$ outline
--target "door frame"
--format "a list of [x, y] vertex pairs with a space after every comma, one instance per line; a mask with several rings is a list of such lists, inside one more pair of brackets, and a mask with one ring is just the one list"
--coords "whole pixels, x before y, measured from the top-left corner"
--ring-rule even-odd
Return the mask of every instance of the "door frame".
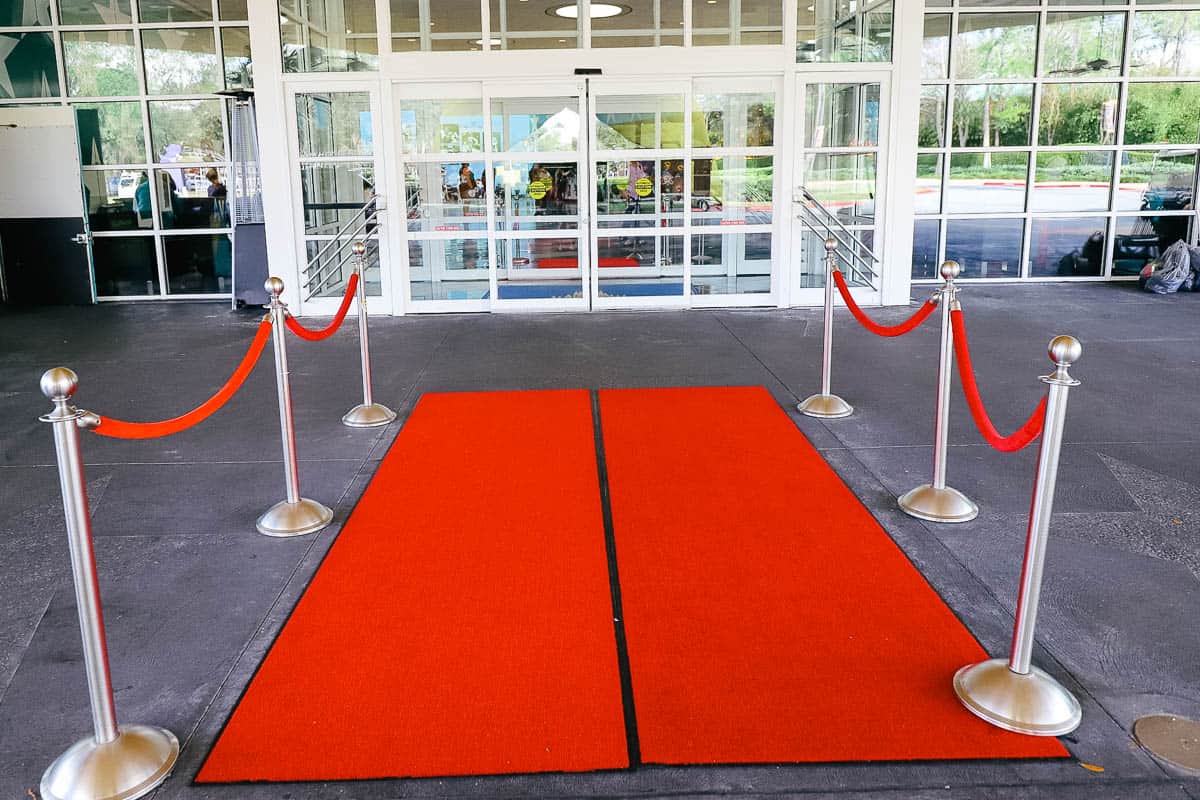
[[328, 163], [373, 161], [377, 209], [375, 238], [378, 244], [381, 295], [367, 296], [368, 312], [379, 315], [392, 315], [394, 307], [394, 270], [388, 268], [392, 250], [390, 217], [388, 160], [384, 152], [389, 146], [382, 123], [383, 104], [378, 80], [297, 80], [285, 82], [284, 94], [286, 130], [289, 158], [289, 180], [293, 201], [291, 205], [295, 235], [293, 243], [298, 283], [293, 312], [297, 315], [329, 316], [335, 314], [343, 298], [331, 297], [305, 299], [304, 271], [308, 264], [303, 196], [300, 168], [302, 163], [313, 159], [301, 158], [299, 148], [299, 124], [296, 112], [296, 96], [306, 94], [366, 93], [370, 99], [372, 142], [372, 154], [368, 156], [316, 157]]
[[[875, 207], [873, 248], [876, 253], [887, 253], [889, 171], [892, 155], [890, 138], [892, 124], [891, 93], [893, 69], [888, 63], [878, 68], [863, 65], [853, 71], [826, 70], [796, 73], [793, 88], [793, 128], [795, 132], [791, 146], [791, 163], [792, 211], [790, 223], [790, 250], [792, 257], [788, 266], [791, 278], [787, 306], [818, 306], [824, 303], [824, 288], [801, 286], [804, 225], [799, 207], [802, 203], [800, 187], [804, 185], [810, 154], [839, 153], [857, 154], [876, 153]], [[871, 147], [854, 146], [842, 147], [808, 147], [808, 120], [806, 92], [808, 86], [818, 84], [865, 84], [878, 83], [880, 87], [878, 118], [878, 141]], [[885, 261], [880, 263], [878, 279], [872, 287], [852, 287], [851, 292], [857, 302], [867, 305], [880, 305], [883, 297], [884, 272], [890, 265]]]

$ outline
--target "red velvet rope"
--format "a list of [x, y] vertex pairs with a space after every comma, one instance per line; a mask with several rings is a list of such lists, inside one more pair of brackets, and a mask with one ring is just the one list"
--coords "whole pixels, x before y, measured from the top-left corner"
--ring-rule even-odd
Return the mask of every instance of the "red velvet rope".
[[847, 306], [858, 321], [868, 330], [877, 335], [885, 337], [894, 337], [906, 334], [918, 327], [935, 311], [937, 305], [932, 300], [928, 300], [906, 321], [894, 326], [883, 326], [876, 323], [867, 316], [854, 300], [845, 281], [844, 277], [840, 271], [835, 270], [832, 274], [835, 283]]
[[1014, 452], [1022, 449], [1039, 436], [1043, 429], [1047, 398], [1043, 396], [1038, 406], [1026, 422], [1012, 435], [1005, 437], [998, 432], [989, 418], [979, 393], [970, 359], [969, 348], [961, 310], [953, 310], [951, 315], [954, 337], [955, 360], [958, 366], [960, 378], [972, 416], [981, 434], [990, 445], [1001, 452]]
[[102, 416], [98, 425], [91, 430], [102, 436], [124, 439], [143, 439], [158, 438], [177, 433], [202, 422], [222, 407], [241, 387], [255, 366], [271, 335], [272, 326], [269, 320], [264, 319], [260, 324], [252, 344], [233, 374], [215, 395], [193, 410], [181, 416], [161, 422], [143, 423], [128, 422]]
[[344, 297], [334, 319], [329, 326], [319, 330], [312, 330], [305, 327], [297, 320], [289, 315], [286, 319], [286, 325], [294, 334], [308, 341], [319, 341], [329, 337], [338, 330], [345, 318], [356, 293], [359, 277], [357, 273], [353, 273], [348, 281]]

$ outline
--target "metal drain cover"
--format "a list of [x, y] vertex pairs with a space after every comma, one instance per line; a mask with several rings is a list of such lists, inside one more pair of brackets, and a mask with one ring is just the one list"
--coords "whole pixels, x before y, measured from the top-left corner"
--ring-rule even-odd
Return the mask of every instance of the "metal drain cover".
[[1153, 755], [1172, 766], [1195, 773], [1200, 774], [1200, 721], [1169, 715], [1152, 715], [1137, 719], [1133, 730], [1136, 740]]

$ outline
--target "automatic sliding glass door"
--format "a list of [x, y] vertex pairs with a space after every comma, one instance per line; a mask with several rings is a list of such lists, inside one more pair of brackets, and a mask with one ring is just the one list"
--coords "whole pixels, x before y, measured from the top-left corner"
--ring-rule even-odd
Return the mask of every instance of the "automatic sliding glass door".
[[511, 96], [493, 94], [488, 98], [493, 153], [490, 157], [492, 230], [495, 244], [494, 307], [537, 306], [588, 308], [587, 256], [585, 215], [581, 214], [581, 192], [585, 191], [581, 158], [585, 143], [583, 95], [578, 86], [541, 89], [548, 94]]

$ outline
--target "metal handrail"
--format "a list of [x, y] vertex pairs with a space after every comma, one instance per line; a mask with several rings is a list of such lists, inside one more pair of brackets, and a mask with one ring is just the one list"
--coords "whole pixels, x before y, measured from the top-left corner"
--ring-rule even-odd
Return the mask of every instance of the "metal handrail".
[[[303, 272], [309, 277], [303, 287], [307, 289], [316, 281], [329, 266], [330, 262], [318, 268], [316, 272], [309, 276], [308, 273], [324, 254], [328, 252], [332, 246], [339, 243], [345, 244], [340, 232], [337, 237], [326, 243], [316, 255], [311, 258]], [[365, 217], [354, 231], [344, 238], [353, 239], [363, 232], [368, 225], [378, 217], [377, 211], [373, 211]], [[341, 266], [347, 260], [345, 255], [337, 262], [336, 266]]]
[[307, 272], [311, 267], [314, 261], [316, 261], [335, 243], [342, 238], [346, 232], [359, 218], [365, 214], [372, 217], [376, 216], [378, 212], [376, 205], [377, 200], [377, 196], [373, 196], [370, 200], [365, 203], [338, 231], [334, 236], [316, 255], [309, 259], [308, 265], [304, 271]]
[[[356, 254], [351, 250], [344, 255], [337, 261], [335, 266], [340, 270], [337, 273], [331, 272], [325, 275], [315, 288], [310, 288], [307, 283], [305, 288], [310, 290], [307, 299], [310, 299], [317, 294], [322, 291], [329, 285], [335, 282], [333, 279], [335, 276], [340, 279], [343, 277], [340, 268]], [[370, 252], [372, 248], [368, 247], [364, 254], [364, 270], [365, 268], [365, 256], [366, 252]], [[374, 250], [377, 257], [379, 251], [377, 246]]]
[[[852, 270], [856, 272], [860, 279], [867, 277], [866, 283], [871, 283], [879, 277], [873, 265], [881, 261], [872, 249], [859, 239], [805, 187], [799, 187], [802, 194], [812, 205], [801, 204], [804, 211], [812, 217], [837, 241], [849, 252], [850, 257], [863, 267], [861, 271], [851, 264]], [[870, 254], [871, 260], [867, 260], [859, 253], [859, 247]], [[848, 237], [850, 242], [841, 236], [838, 229]], [[830, 222], [837, 226], [837, 231], [831, 226]], [[817, 214], [818, 208], [822, 215]]]
[[[868, 261], [858, 253], [858, 248], [869, 249], [865, 244], [856, 238], [848, 242], [824, 220], [806, 207], [805, 210], [816, 224], [824, 228], [826, 234], [840, 244], [843, 251], [848, 253], [851, 257], [846, 263], [849, 269], [857, 280], [871, 285], [878, 276], [873, 269]], [[861, 264], [861, 268], [853, 262], [856, 260]], [[878, 261], [872, 252], [872, 258]]]

